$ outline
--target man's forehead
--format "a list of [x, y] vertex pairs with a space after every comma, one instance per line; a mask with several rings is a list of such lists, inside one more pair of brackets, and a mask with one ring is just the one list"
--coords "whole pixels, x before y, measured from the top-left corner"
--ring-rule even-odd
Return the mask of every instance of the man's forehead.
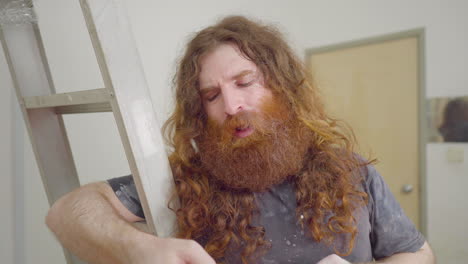
[[244, 55], [242, 53], [235, 44], [222, 44], [212, 51], [204, 55], [200, 60], [200, 67], [199, 82], [201, 86], [215, 84], [219, 81], [231, 80], [237, 78], [257, 72], [257, 65]]

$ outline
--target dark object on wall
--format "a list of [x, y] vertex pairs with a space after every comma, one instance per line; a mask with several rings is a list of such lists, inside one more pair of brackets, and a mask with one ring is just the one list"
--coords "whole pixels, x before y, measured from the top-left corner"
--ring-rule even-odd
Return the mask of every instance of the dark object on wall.
[[451, 100], [446, 104], [443, 115], [443, 119], [442, 123], [439, 128], [439, 131], [443, 138], [445, 142], [468, 142], [468, 99], [464, 97], [460, 97]]

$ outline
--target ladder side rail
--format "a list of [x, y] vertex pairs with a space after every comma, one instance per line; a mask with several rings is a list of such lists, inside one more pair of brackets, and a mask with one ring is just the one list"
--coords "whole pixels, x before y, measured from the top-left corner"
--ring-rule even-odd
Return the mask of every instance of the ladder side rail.
[[[5, 54], [13, 80], [18, 100], [23, 113], [24, 120], [29, 133], [38, 163], [38, 166], [42, 176], [48, 199], [51, 204], [64, 194], [73, 189], [80, 186], [68, 139], [63, 124], [63, 119], [55, 114], [51, 108], [35, 109], [26, 110], [22, 96], [26, 95], [31, 96], [40, 94], [43, 95], [52, 93], [53, 90], [52, 85], [49, 81], [46, 73], [48, 65], [43, 63], [43, 59], [38, 42], [35, 38], [37, 31], [30, 25], [22, 25], [13, 27], [3, 27], [2, 42]], [[49, 160], [53, 161], [49, 165]], [[46, 145], [50, 143], [50, 147]]]
[[[53, 204], [60, 197], [80, 185], [67, 136], [65, 130], [62, 117], [55, 114], [52, 108], [26, 110], [23, 100], [23, 96], [40, 96], [49, 95], [55, 91], [53, 85], [38, 27], [34, 25], [26, 25], [4, 26], [0, 27], [0, 38], [14, 86], [16, 94], [32, 146], [49, 204]], [[64, 253], [67, 263], [79, 264], [84, 263], [74, 256], [67, 250], [63, 248]]]
[[157, 122], [147, 84], [129, 23], [120, 0], [80, 0], [80, 2], [105, 86], [111, 93], [111, 104], [116, 122], [130, 167], [142, 205], [149, 230], [154, 234], [163, 237], [173, 236], [175, 231], [175, 214], [167, 206], [175, 185], [172, 175], [160, 130], [160, 126]]

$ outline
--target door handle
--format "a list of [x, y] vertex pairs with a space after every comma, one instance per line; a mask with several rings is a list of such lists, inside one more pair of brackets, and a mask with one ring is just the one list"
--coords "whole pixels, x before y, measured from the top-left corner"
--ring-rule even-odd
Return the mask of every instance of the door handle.
[[402, 191], [402, 192], [408, 194], [412, 192], [414, 188], [413, 189], [413, 185], [409, 184], [405, 184], [404, 186], [403, 184]]

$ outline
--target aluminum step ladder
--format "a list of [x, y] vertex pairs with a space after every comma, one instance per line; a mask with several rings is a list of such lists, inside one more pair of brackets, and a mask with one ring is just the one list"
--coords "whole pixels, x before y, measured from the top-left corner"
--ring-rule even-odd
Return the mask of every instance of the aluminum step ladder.
[[[121, 0], [80, 0], [81, 6], [103, 79], [105, 88], [93, 89], [84, 91], [56, 94], [52, 80], [39, 28], [36, 22], [14, 24], [0, 23], [0, 39], [12, 78], [16, 93], [32, 145], [50, 206], [63, 195], [80, 186], [79, 181], [62, 116], [66, 114], [81, 113], [113, 112], [118, 129], [146, 218], [146, 230], [158, 236], [165, 237], [173, 236], [175, 229], [175, 215], [167, 206], [174, 184], [159, 125], [156, 118], [147, 84], [128, 20]], [[65, 256], [68, 264], [85, 263], [64, 249]], [[28, 16], [34, 16], [32, 1], [25, 0], [23, 6], [31, 7], [32, 13]]]

